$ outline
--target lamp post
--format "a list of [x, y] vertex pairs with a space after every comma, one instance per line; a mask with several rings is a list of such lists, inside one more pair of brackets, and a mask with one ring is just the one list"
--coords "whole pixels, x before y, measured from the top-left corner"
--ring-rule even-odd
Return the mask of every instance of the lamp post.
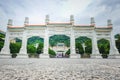
[[40, 43], [36, 43], [34, 46], [37, 48], [39, 44]]
[[82, 42], [83, 49], [85, 54], [85, 47], [86, 47], [84, 42], [83, 44]]
[[80, 49], [76, 48], [76, 53], [79, 54], [79, 50]]

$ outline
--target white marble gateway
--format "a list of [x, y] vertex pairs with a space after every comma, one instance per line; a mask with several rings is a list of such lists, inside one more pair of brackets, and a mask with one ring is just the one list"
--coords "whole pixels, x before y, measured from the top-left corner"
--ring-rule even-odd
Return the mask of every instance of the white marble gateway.
[[27, 16], [25, 19], [24, 26], [21, 27], [15, 26], [12, 25], [12, 21], [10, 18], [8, 21], [7, 31], [6, 33], [4, 46], [1, 51], [0, 54], [0, 58], [11, 58], [9, 46], [10, 44], [10, 39], [17, 37], [22, 39], [22, 45], [19, 53], [17, 57], [18, 58], [28, 58], [26, 46], [27, 46], [27, 39], [31, 37], [32, 36], [38, 36], [42, 38], [44, 38], [44, 49], [43, 54], [40, 55], [40, 58], [49, 58], [48, 52], [49, 44], [49, 37], [55, 35], [65, 35], [70, 37], [70, 49], [71, 51], [70, 58], [80, 58], [80, 55], [76, 54], [75, 47], [75, 39], [81, 36], [85, 36], [90, 38], [92, 41], [92, 51], [91, 58], [102, 58], [99, 52], [97, 45], [97, 40], [104, 38], [110, 41], [110, 51], [108, 59], [109, 58], [120, 58], [120, 55], [115, 45], [115, 42], [113, 32], [113, 27], [111, 21], [112, 20], [108, 20], [108, 22], [107, 27], [97, 27], [95, 24], [94, 18], [92, 17], [89, 25], [78, 25], [74, 24], [74, 17], [72, 14], [70, 17], [70, 22], [66, 23], [54, 23], [50, 22], [49, 15], [46, 15], [45, 24], [33, 25], [29, 24], [29, 19]]

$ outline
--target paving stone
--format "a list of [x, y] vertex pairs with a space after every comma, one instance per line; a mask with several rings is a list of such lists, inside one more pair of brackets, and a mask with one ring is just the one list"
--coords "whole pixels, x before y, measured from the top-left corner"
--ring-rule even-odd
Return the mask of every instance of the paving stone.
[[0, 59], [0, 80], [120, 80], [120, 59]]

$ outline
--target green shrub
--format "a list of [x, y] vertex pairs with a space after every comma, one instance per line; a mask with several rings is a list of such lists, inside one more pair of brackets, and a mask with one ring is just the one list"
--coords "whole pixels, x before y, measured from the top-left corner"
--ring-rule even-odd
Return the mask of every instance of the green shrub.
[[19, 42], [15, 43], [10, 43], [10, 53], [11, 53], [13, 58], [14, 58], [18, 55], [16, 54], [19, 53], [21, 47], [21, 43], [17, 43]]
[[3, 47], [4, 43], [3, 41], [2, 41], [0, 41], [0, 52]]
[[37, 53], [40, 54], [42, 53], [43, 49], [43, 43], [42, 42], [40, 43], [39, 44], [37, 48]]
[[56, 56], [55, 50], [54, 52], [53, 50], [49, 48], [49, 55], [51, 55]]
[[70, 55], [70, 49], [68, 49], [68, 51], [64, 54], [69, 55]]
[[28, 45], [27, 48], [27, 52], [30, 56], [35, 55], [35, 54], [37, 50], [36, 49], [33, 45]]

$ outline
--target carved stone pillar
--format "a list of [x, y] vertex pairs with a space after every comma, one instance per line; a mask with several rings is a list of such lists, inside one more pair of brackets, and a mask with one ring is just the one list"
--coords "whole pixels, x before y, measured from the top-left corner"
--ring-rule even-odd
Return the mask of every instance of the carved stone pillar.
[[49, 47], [49, 39], [48, 32], [48, 28], [46, 27], [44, 40], [44, 50], [43, 54], [40, 54], [40, 58], [49, 58], [49, 53], [48, 55]]
[[74, 34], [71, 34], [70, 41], [70, 48], [71, 54], [76, 54], [75, 49], [75, 39]]
[[10, 35], [8, 29], [5, 36], [5, 38], [4, 45], [2, 49], [0, 54], [0, 58], [11, 58], [10, 49], [9, 48], [10, 44], [10, 40], [9, 35]]
[[92, 51], [91, 58], [102, 58], [101, 53], [100, 55], [99, 50], [97, 44], [97, 40], [96, 33], [94, 30], [93, 34], [92, 45]]
[[49, 40], [48, 35], [45, 35], [44, 42], [44, 54], [48, 54], [49, 42]]
[[70, 58], [80, 58], [80, 54], [76, 54], [75, 45], [75, 37], [73, 27], [72, 25], [71, 30], [70, 43]]
[[18, 53], [17, 58], [28, 58], [27, 49], [27, 42], [26, 31], [24, 31], [23, 34], [22, 40], [22, 44], [19, 54]]
[[120, 54], [117, 49], [115, 43], [115, 41], [114, 36], [112, 30], [111, 32], [110, 36], [111, 34], [110, 41], [110, 52], [108, 58], [120, 58]]

